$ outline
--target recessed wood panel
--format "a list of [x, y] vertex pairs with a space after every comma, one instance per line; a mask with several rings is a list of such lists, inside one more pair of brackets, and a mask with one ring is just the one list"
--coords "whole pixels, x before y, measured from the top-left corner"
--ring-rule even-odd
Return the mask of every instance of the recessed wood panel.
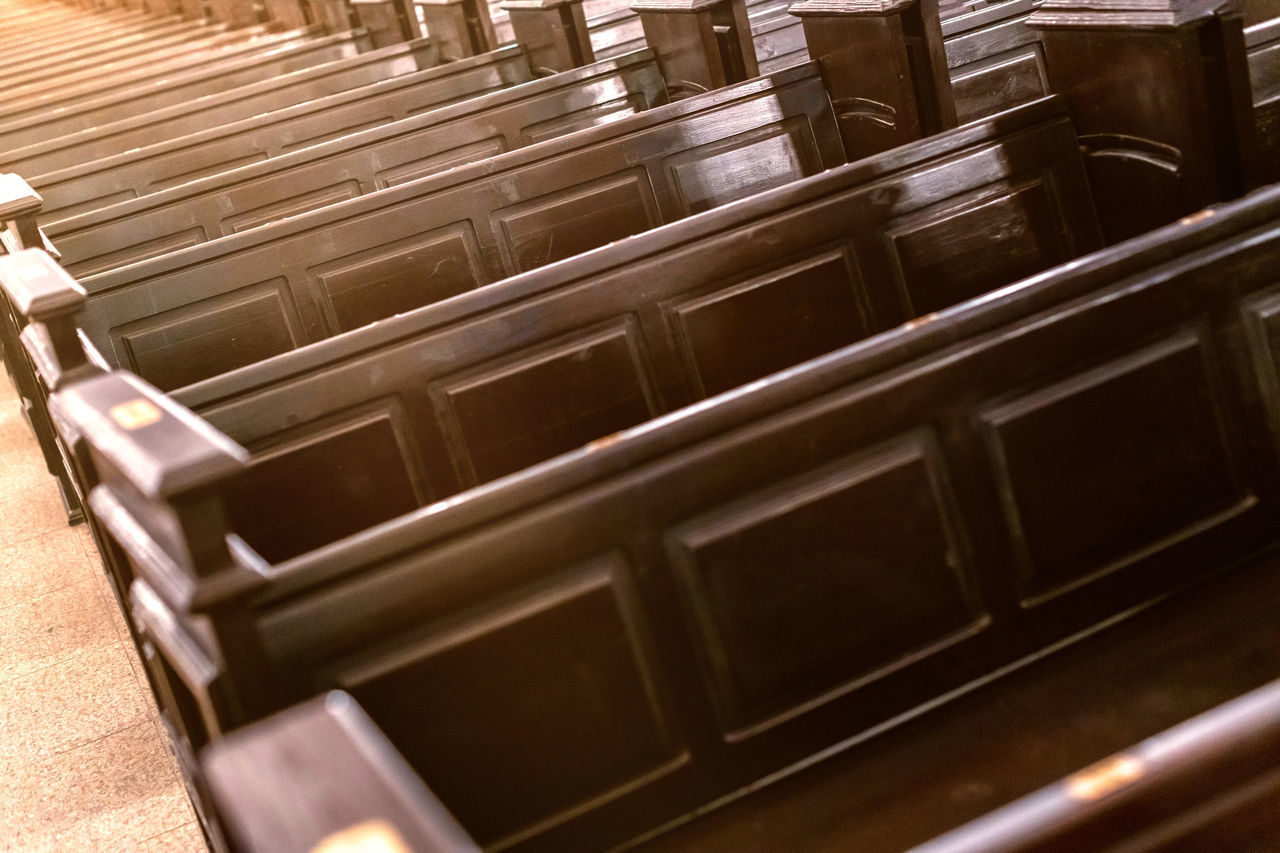
[[193, 303], [118, 327], [111, 333], [116, 351], [123, 365], [163, 390], [171, 390], [295, 348], [303, 341], [286, 278], [277, 278]]
[[244, 478], [227, 491], [228, 507], [233, 529], [267, 560], [276, 563], [410, 511], [425, 502], [426, 495], [410, 453], [403, 413], [396, 404], [374, 404], [352, 414], [328, 418], [324, 423], [276, 437], [270, 450], [254, 453], [252, 466]]
[[446, 380], [433, 387], [432, 394], [461, 465], [463, 478], [483, 482], [528, 466], [658, 415], [632, 318], [625, 318], [622, 323], [559, 340], [515, 360], [504, 360]]
[[1020, 47], [1017, 51], [989, 59], [976, 66], [954, 69], [951, 76], [956, 110], [960, 122], [972, 121], [1048, 95], [1052, 93], [1045, 64], [1042, 45], [1037, 41]]
[[1266, 406], [1270, 429], [1276, 443], [1280, 448], [1280, 294], [1273, 291], [1250, 300], [1244, 309], [1254, 365], [1260, 386], [1261, 398]]
[[390, 168], [375, 172], [375, 183], [381, 189], [396, 186], [420, 178], [448, 170], [464, 164], [475, 162], [495, 156], [508, 150], [504, 139], [499, 135], [402, 163]]
[[644, 231], [662, 224], [647, 175], [641, 167], [601, 179], [580, 184], [494, 211], [493, 218], [515, 270], [526, 271]]
[[675, 566], [689, 593], [689, 602], [713, 696], [728, 733], [787, 715], [827, 696], [839, 695], [967, 634], [982, 621], [962, 565], [964, 551], [956, 527], [952, 500], [931, 441], [915, 435], [755, 494], [680, 526], [669, 538]]
[[915, 317], [959, 303], [1064, 261], [1069, 255], [1062, 238], [1064, 228], [1050, 174], [1045, 173], [1033, 181], [981, 192], [958, 202], [953, 200], [898, 221], [885, 232], [905, 315]]
[[464, 221], [439, 228], [393, 243], [380, 246], [309, 269], [327, 302], [329, 319], [337, 331], [345, 331], [467, 291], [488, 282], [474, 230], [470, 222]]
[[806, 118], [796, 117], [685, 151], [666, 159], [665, 165], [677, 190], [684, 215], [692, 215], [734, 200], [785, 184], [822, 169], [811, 129]]
[[[197, 225], [151, 239], [132, 243], [125, 248], [99, 254], [79, 257], [75, 262], [67, 265], [68, 270], [80, 278], [122, 266], [160, 254], [165, 254], [205, 242], [208, 238], [204, 228]], [[68, 252], [76, 252], [76, 242], [74, 238], [68, 241]], [[84, 238], [92, 239], [92, 232], [85, 232]]]
[[466, 612], [443, 632], [426, 638], [375, 673], [344, 684], [465, 828], [482, 844], [491, 844], [537, 822], [557, 820], [585, 800], [601, 797], [672, 768], [681, 757], [667, 730], [642, 649], [612, 567], [606, 562], [562, 581], [553, 588], [521, 593], [516, 601], [494, 610]]
[[249, 209], [225, 219], [222, 224], [227, 233], [235, 233], [257, 227], [270, 222], [321, 208], [341, 201], [359, 196], [361, 192], [359, 182], [353, 179], [339, 182], [330, 186], [287, 198], [274, 201], [272, 203]]
[[552, 119], [530, 124], [524, 129], [523, 134], [531, 144], [564, 135], [571, 132], [601, 125], [633, 115], [647, 108], [643, 94], [638, 92], [560, 115]]
[[681, 347], [685, 370], [695, 388], [705, 395], [718, 393], [861, 339], [871, 333], [861, 295], [861, 282], [854, 259], [841, 247], [754, 278], [710, 291], [667, 307]]
[[994, 407], [982, 415], [1009, 526], [1020, 565], [1020, 582], [1025, 602], [1033, 604], [1115, 570], [1186, 537], [1247, 497], [1237, 478], [1203, 341], [1195, 333], [1187, 332]]

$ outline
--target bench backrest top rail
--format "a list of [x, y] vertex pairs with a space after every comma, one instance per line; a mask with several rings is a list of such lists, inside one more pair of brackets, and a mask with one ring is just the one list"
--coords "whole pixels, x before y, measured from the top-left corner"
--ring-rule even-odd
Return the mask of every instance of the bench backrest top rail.
[[119, 119], [33, 145], [12, 149], [0, 156], [10, 169], [34, 177], [54, 171], [86, 166], [94, 160], [166, 141], [174, 137], [194, 133], [255, 115], [338, 94], [348, 90], [423, 71], [435, 65], [435, 50], [429, 40], [423, 39], [388, 46], [304, 68], [167, 107]]
[[206, 127], [199, 112], [182, 111], [143, 126], [123, 127], [121, 136], [163, 137], [170, 130], [181, 134], [144, 147], [34, 177], [32, 181], [46, 199], [44, 221], [54, 221], [118, 201], [130, 199], [226, 169], [272, 157], [340, 135], [436, 108], [534, 79], [522, 49], [507, 47], [482, 55], [415, 72], [220, 125]]
[[152, 257], [180, 222], [195, 243], [221, 237], [521, 147], [635, 113], [666, 102], [665, 87], [651, 51], [640, 51], [474, 98], [352, 134], [50, 224], [43, 229], [60, 251], [64, 267], [79, 276]]
[[[163, 386], [173, 388], [446, 297], [842, 163], [843, 153], [816, 63], [736, 85], [268, 225], [83, 279], [90, 297], [84, 328], [110, 361], [131, 366]], [[154, 349], [162, 340], [178, 346], [192, 322], [206, 330], [200, 337], [212, 346], [182, 356]], [[156, 371], [163, 364], [187, 366], [165, 377]], [[248, 309], [255, 334], [243, 335]]]

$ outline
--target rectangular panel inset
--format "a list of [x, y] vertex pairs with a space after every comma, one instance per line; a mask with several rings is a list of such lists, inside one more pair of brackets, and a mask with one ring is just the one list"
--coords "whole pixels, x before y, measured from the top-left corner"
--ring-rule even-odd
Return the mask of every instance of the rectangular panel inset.
[[674, 565], [689, 594], [688, 603], [715, 701], [728, 737], [737, 736], [854, 689], [955, 642], [986, 624], [962, 565], [966, 551], [940, 459], [930, 436], [914, 435], [837, 462], [736, 501], [679, 526], [667, 538]]
[[521, 469], [658, 415], [632, 317], [623, 324], [589, 331], [544, 346], [515, 360], [484, 366], [434, 386], [431, 393], [461, 466], [464, 479], [483, 482]]
[[576, 805], [650, 778], [679, 763], [679, 747], [672, 742], [619, 576], [626, 569], [610, 556], [567, 573], [551, 588], [521, 592], [519, 599], [487, 612], [468, 612], [446, 631], [379, 663], [370, 674], [346, 679], [344, 683], [441, 800], [479, 842], [487, 846], [533, 824], [564, 817]]
[[954, 98], [958, 117], [961, 124], [1044, 97], [1052, 93], [1048, 78], [1042, 47], [1038, 41], [1022, 46], [1016, 53], [1000, 57], [998, 61], [988, 62], [953, 70], [951, 76]]
[[679, 340], [687, 374], [703, 395], [718, 393], [861, 339], [871, 333], [855, 261], [842, 249], [835, 249], [751, 279], [729, 285], [667, 307]]
[[564, 114], [551, 119], [529, 125], [524, 129], [523, 134], [531, 144], [560, 136], [582, 129], [603, 125], [635, 114], [645, 109], [644, 99], [642, 93], [632, 93], [625, 97], [616, 99]]
[[1215, 517], [1249, 499], [1235, 470], [1204, 343], [1190, 331], [993, 407], [981, 415], [1020, 569], [1020, 584], [1025, 604], [1033, 605], [1120, 568], [1147, 554], [1182, 540]]
[[470, 290], [488, 281], [474, 230], [469, 221], [463, 221], [364, 251], [309, 269], [327, 302], [329, 319], [337, 331], [345, 331]]
[[493, 212], [492, 216], [515, 270], [524, 271], [584, 252], [662, 224], [647, 174], [641, 167], [560, 190]]
[[[135, 242], [124, 248], [102, 254], [83, 256], [66, 266], [69, 271], [80, 277], [84, 277], [146, 259], [154, 257], [206, 242], [208, 238], [205, 229], [199, 225], [173, 233], [141, 242]], [[65, 242], [73, 257], [77, 256], [74, 250], [79, 241], [93, 242], [93, 230], [73, 235]]]
[[237, 233], [285, 218], [321, 208], [343, 200], [358, 197], [361, 193], [359, 182], [353, 179], [340, 182], [332, 186], [301, 194], [242, 212], [222, 220], [226, 233]]
[[1270, 430], [1276, 445], [1280, 450], [1280, 294], [1274, 289], [1251, 298], [1243, 307], [1249, 344], [1261, 391], [1261, 398], [1266, 406]]
[[375, 172], [375, 184], [381, 189], [392, 187], [433, 174], [446, 171], [455, 167], [489, 158], [507, 151], [507, 146], [502, 136], [493, 137], [450, 149], [400, 164], [394, 167]]
[[900, 297], [907, 317], [916, 317], [957, 304], [1066, 260], [1068, 254], [1062, 242], [1063, 225], [1050, 175], [1046, 174], [1037, 179], [1017, 186], [982, 190], [979, 196], [956, 203], [955, 199], [904, 218], [886, 230], [887, 247], [894, 264]]
[[821, 170], [820, 160], [807, 118], [797, 117], [685, 151], [668, 158], [665, 163], [678, 194], [685, 215], [692, 215], [734, 200], [773, 188]]
[[254, 451], [251, 470], [226, 493], [232, 528], [269, 562], [279, 562], [413, 510], [427, 500], [408, 441], [404, 415], [398, 403], [380, 402], [305, 427], [286, 436], [273, 436], [270, 450]]
[[112, 330], [112, 338], [121, 364], [163, 390], [170, 390], [256, 362], [297, 347], [302, 339], [287, 280], [279, 277], [153, 315]]

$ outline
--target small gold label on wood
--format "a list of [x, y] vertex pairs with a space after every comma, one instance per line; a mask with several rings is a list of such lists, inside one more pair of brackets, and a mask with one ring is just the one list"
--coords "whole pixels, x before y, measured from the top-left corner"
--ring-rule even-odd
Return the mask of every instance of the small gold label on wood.
[[1073, 799], [1089, 801], [1095, 800], [1107, 795], [1134, 782], [1143, 776], [1144, 770], [1142, 761], [1130, 756], [1120, 755], [1112, 757], [1079, 772], [1067, 780], [1067, 792]]
[[323, 839], [312, 849], [311, 853], [412, 853], [408, 845], [394, 827], [382, 819], [371, 819], [331, 834]]
[[161, 419], [162, 413], [155, 405], [144, 399], [138, 399], [116, 405], [109, 410], [110, 417], [121, 427], [127, 430], [134, 430], [155, 423]]

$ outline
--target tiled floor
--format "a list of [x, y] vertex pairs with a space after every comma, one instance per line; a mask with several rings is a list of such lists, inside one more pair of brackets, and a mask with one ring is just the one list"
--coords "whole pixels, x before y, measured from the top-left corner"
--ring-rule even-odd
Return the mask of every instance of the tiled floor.
[[181, 853], [206, 850], [126, 630], [85, 526], [68, 528], [54, 481], [46, 474], [38, 449], [18, 411], [16, 398], [6, 379], [0, 377], [0, 850], [29, 852], [130, 851]]

